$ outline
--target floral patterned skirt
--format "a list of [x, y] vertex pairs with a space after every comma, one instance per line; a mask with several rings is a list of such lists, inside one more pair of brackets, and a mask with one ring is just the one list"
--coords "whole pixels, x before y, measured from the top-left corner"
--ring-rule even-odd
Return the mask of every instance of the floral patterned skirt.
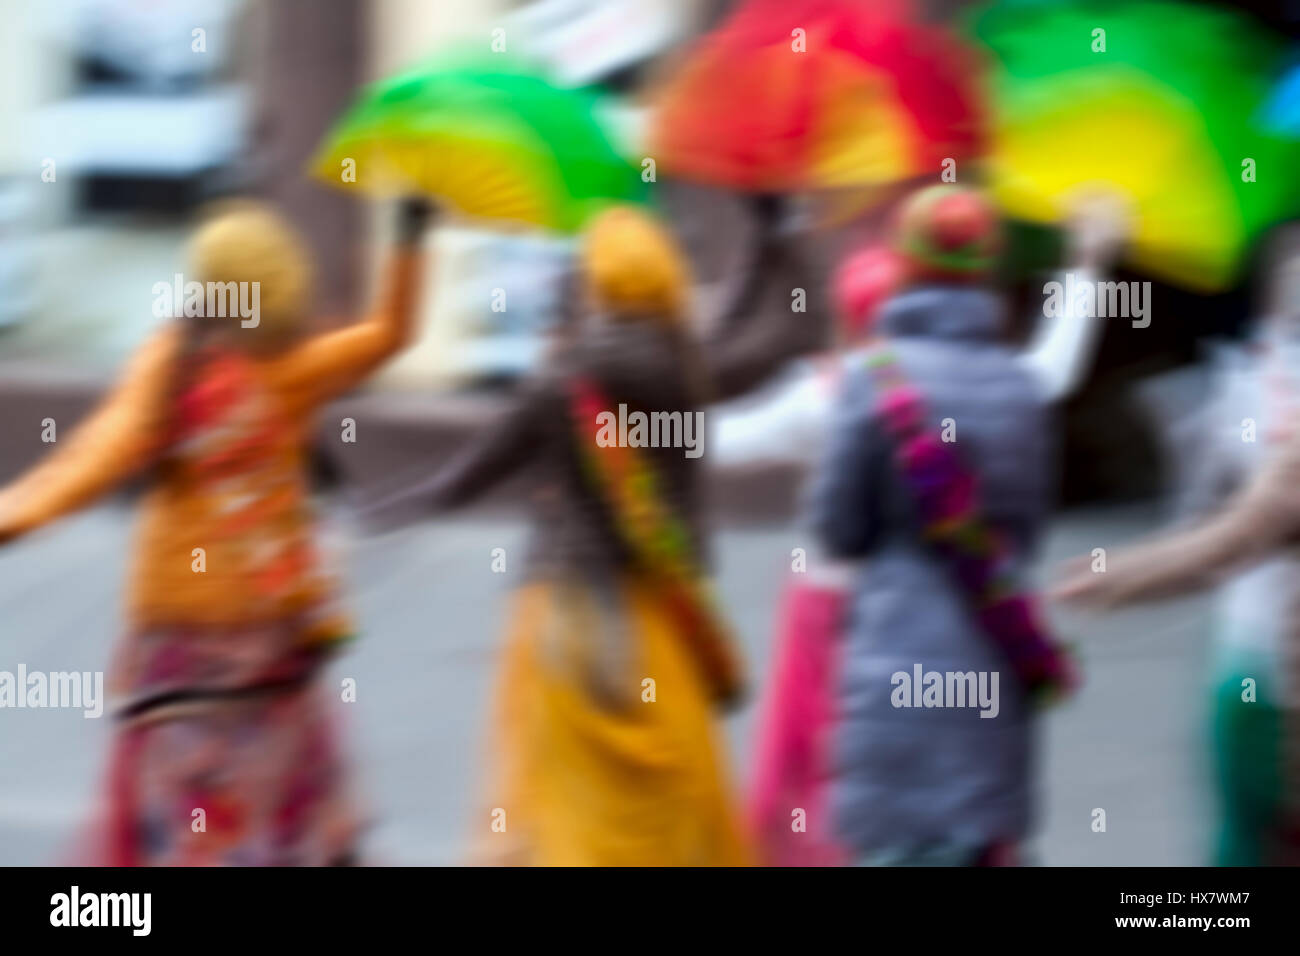
[[174, 628], [129, 638], [119, 658], [117, 675], [126, 703], [119, 714], [108, 770], [106, 844], [99, 855], [105, 865], [328, 865], [354, 861], [359, 824], [348, 789], [349, 777], [337, 734], [339, 700], [320, 678], [325, 656], [318, 650], [303, 652], [294, 638], [294, 622], [216, 633]]

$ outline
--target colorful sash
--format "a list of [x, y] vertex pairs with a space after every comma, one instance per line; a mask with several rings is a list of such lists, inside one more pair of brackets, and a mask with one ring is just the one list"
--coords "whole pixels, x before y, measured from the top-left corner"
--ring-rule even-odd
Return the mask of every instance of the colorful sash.
[[663, 592], [670, 611], [679, 620], [678, 634], [685, 640], [719, 704], [735, 704], [742, 695], [743, 681], [741, 667], [730, 631], [723, 621], [701, 569], [696, 564], [685, 524], [663, 503], [655, 471], [636, 449], [624, 446], [601, 447], [596, 443], [594, 427], [601, 412], [614, 407], [591, 379], [576, 379], [570, 383], [570, 408], [575, 427], [578, 452], [585, 474], [609, 509], [620, 539], [633, 555], [638, 572], [646, 573]]
[[1013, 553], [1007, 539], [981, 517], [977, 479], [948, 444], [932, 430], [923, 397], [906, 379], [894, 353], [882, 348], [866, 358], [867, 366], [877, 386], [877, 410], [894, 442], [894, 461], [916, 503], [926, 538], [945, 561], [955, 582], [966, 595], [980, 625], [1002, 653], [1031, 697], [1046, 703], [1069, 692], [1077, 682], [1076, 669], [1068, 654], [1051, 638], [1042, 624], [1032, 595], [1018, 590], [1019, 583], [1013, 571]]

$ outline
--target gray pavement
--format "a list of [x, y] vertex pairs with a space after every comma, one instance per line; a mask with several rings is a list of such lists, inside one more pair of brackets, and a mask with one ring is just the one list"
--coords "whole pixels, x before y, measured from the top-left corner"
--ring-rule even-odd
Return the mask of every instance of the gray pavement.
[[[456, 863], [474, 825], [479, 748], [508, 593], [522, 564], [523, 525], [510, 517], [469, 517], [421, 524], [378, 539], [353, 541], [340, 529], [363, 637], [337, 666], [337, 676], [357, 679], [358, 701], [349, 707], [350, 743], [360, 765], [362, 793], [375, 818], [367, 849], [376, 863]], [[1042, 773], [1043, 813], [1035, 856], [1046, 865], [1194, 865], [1206, 860], [1210, 823], [1203, 729], [1207, 599], [1196, 598], [1099, 618], [1056, 614], [1060, 630], [1077, 641], [1089, 678], [1083, 694], [1045, 719]], [[119, 626], [119, 592], [129, 525], [128, 510], [116, 503], [91, 510], [0, 553], [0, 670], [102, 670]], [[95, 803], [110, 729], [109, 719], [87, 720], [76, 710], [0, 710], [0, 864], [45, 864], [65, 859]], [[716, 540], [720, 590], [760, 677], [767, 667], [773, 615], [792, 549], [804, 543], [792, 524], [720, 528]], [[1078, 511], [1057, 520], [1046, 549], [1047, 562], [1130, 538], [1153, 526], [1159, 516], [1151, 506]], [[750, 707], [729, 722], [733, 768], [745, 779], [754, 709]], [[1108, 832], [1091, 832], [1092, 809], [1106, 809]], [[506, 548], [507, 573], [491, 571], [491, 551]]]

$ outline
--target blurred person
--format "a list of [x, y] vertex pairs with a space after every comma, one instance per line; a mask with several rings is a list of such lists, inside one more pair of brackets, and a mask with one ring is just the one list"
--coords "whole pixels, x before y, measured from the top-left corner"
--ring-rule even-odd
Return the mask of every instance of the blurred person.
[[[747, 817], [757, 841], [760, 861], [768, 865], [839, 865], [844, 856], [831, 837], [822, 811], [827, 760], [821, 752], [833, 714], [831, 691], [843, 601], [852, 567], [825, 559], [815, 551], [788, 584], [782, 602], [771, 673], [760, 702], [753, 782], [748, 795]], [[837, 347], [800, 360], [757, 402], [735, 410], [722, 410], [713, 438], [715, 467], [733, 467], [787, 461], [805, 464], [818, 458], [825, 436], [832, 402], [849, 354], [859, 354], [869, 336], [876, 309], [903, 281], [903, 261], [888, 248], [868, 246], [850, 255], [837, 271], [832, 287], [837, 321]], [[791, 819], [797, 809], [804, 810], [806, 829], [796, 830]]]
[[[1026, 575], [1049, 506], [1051, 432], [1046, 407], [1076, 388], [1091, 360], [1099, 333], [1099, 317], [1075, 303], [1041, 321], [1029, 348], [1019, 352], [998, 340], [1004, 323], [997, 297], [983, 288], [1001, 241], [996, 213], [983, 195], [962, 186], [938, 186], [918, 191], [901, 208], [893, 240], [905, 263], [906, 287], [884, 305], [875, 326], [880, 342], [846, 371], [809, 501], [812, 529], [830, 558], [851, 563], [831, 774], [831, 808], [836, 836], [854, 858], [866, 864], [952, 865], [1012, 863], [1031, 822], [1031, 697], [1064, 692], [1074, 683], [1072, 665], [1037, 624]], [[1073, 269], [1092, 282], [1119, 238], [1121, 221], [1113, 204], [1091, 197], [1075, 215]], [[909, 683], [927, 671], [952, 685], [951, 674], [985, 680], [992, 691], [977, 711], [969, 702], [925, 702]]]
[[[748, 811], [766, 861], [778, 865], [828, 865], [845, 858], [831, 836], [824, 809], [830, 762], [825, 750], [833, 726], [836, 644], [844, 619], [845, 603], [857, 572], [854, 562], [837, 561], [814, 547], [786, 589], [773, 656], [773, 669], [759, 711], [754, 781]], [[847, 256], [835, 275], [833, 292], [838, 320], [838, 347], [799, 361], [759, 402], [720, 415], [714, 439], [714, 463], [726, 467], [789, 462], [804, 465], [815, 464], [824, 451], [835, 399], [845, 370], [869, 354], [876, 310], [908, 281], [905, 259], [886, 245], [864, 247]], [[1037, 380], [1043, 398], [1053, 403], [1065, 400], [1085, 378], [1100, 337], [1100, 319], [1071, 297], [1061, 311], [1044, 316], [1017, 361]], [[1080, 201], [1070, 223], [1070, 260], [1064, 275], [1074, 274], [1076, 282], [1096, 282], [1117, 244], [1121, 219], [1109, 198], [1092, 196]], [[790, 815], [797, 807], [806, 811], [805, 830], [794, 831]]]
[[[741, 865], [752, 860], [731, 796], [718, 739], [718, 709], [737, 701], [744, 684], [732, 639], [708, 591], [701, 446], [601, 438], [602, 420], [667, 413], [698, 421], [706, 404], [754, 388], [798, 347], [813, 316], [756, 309], [761, 280], [784, 266], [803, 268], [797, 239], [773, 196], [755, 202], [761, 231], [758, 248], [712, 335], [698, 339], [691, 329], [689, 268], [672, 238], [647, 214], [620, 206], [597, 217], [583, 233], [576, 281], [584, 300], [574, 304], [556, 348], [492, 431], [431, 477], [368, 508], [369, 521], [387, 523], [407, 505], [444, 510], [466, 504], [515, 472], [532, 466], [537, 481], [526, 579], [514, 597], [496, 698], [486, 796], [504, 814], [505, 832], [485, 836], [481, 862], [546, 865]], [[816, 314], [819, 290], [801, 281]]]
[[[203, 283], [248, 283], [257, 290], [255, 323], [229, 316], [209, 297], [170, 322], [138, 351], [107, 398], [48, 459], [0, 491], [0, 540], [12, 540], [91, 503], [144, 471], [148, 477], [127, 588], [128, 628], [114, 655], [110, 683], [118, 700], [100, 845], [89, 861], [112, 865], [323, 865], [356, 860], [359, 820], [349, 792], [349, 773], [337, 742], [323, 667], [353, 634], [353, 625], [339, 604], [338, 586], [314, 546], [306, 460], [315, 410], [357, 384], [410, 341], [420, 274], [418, 244], [428, 220], [428, 206], [413, 199], [401, 209], [400, 241], [386, 270], [387, 292], [371, 317], [334, 332], [299, 339], [313, 276], [300, 239], [272, 209], [252, 202], [233, 202], [200, 227], [189, 250], [192, 276]], [[205, 828], [194, 828], [197, 809], [205, 811]]]
[[1295, 420], [1300, 397], [1300, 226], [1283, 230], [1269, 271], [1266, 315], [1257, 325], [1247, 366], [1225, 377], [1207, 405], [1192, 478], [1183, 498], [1184, 526], [1149, 542], [1107, 554], [1104, 572], [1094, 570], [1088, 558], [1068, 564], [1055, 594], [1067, 602], [1107, 609], [1217, 586], [1210, 688], [1211, 735], [1220, 818], [1213, 861], [1224, 866], [1300, 864], [1300, 717], [1300, 621], [1296, 617], [1295, 595], [1300, 584], [1300, 560], [1288, 545], [1300, 526], [1300, 447]]

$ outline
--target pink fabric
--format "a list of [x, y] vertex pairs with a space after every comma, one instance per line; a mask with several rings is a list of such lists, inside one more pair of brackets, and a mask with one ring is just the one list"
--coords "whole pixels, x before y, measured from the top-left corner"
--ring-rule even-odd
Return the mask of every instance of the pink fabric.
[[902, 258], [886, 246], [875, 245], [863, 248], [848, 256], [836, 270], [833, 281], [834, 298], [844, 334], [851, 340], [860, 338], [866, 335], [875, 319], [879, 308], [903, 283], [905, 267]]
[[[750, 816], [762, 863], [775, 866], [831, 866], [845, 863], [847, 856], [832, 840], [826, 791], [829, 775], [829, 739], [835, 716], [835, 681], [847, 594], [835, 589], [811, 586], [795, 579], [788, 585], [775, 650], [774, 666], [760, 710], [756, 758], [756, 775], [751, 795]], [[806, 832], [795, 831], [796, 809], [803, 809]]]

